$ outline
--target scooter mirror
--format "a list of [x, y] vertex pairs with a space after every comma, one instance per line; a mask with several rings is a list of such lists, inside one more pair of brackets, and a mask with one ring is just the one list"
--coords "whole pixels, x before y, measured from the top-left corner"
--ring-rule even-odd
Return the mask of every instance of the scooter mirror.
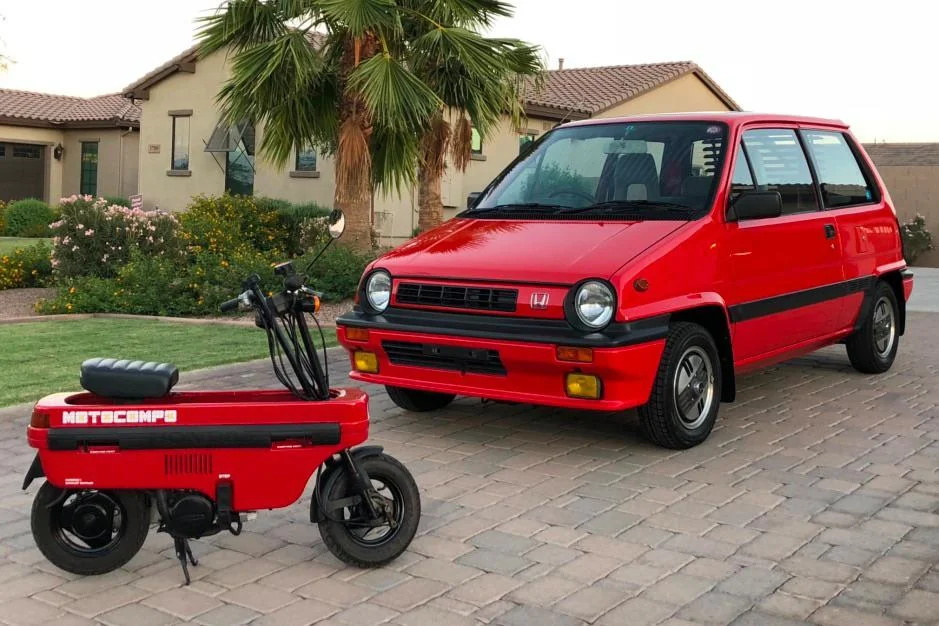
[[345, 221], [343, 212], [338, 209], [334, 209], [330, 215], [328, 221], [328, 234], [333, 239], [337, 239], [341, 237], [345, 228]]

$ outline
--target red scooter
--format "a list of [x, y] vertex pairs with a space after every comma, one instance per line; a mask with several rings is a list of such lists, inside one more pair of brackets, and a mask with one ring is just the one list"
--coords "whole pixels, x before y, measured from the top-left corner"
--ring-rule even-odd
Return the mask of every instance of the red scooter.
[[[330, 389], [324, 348], [322, 364], [305, 318], [319, 309], [319, 295], [304, 285], [304, 279], [288, 261], [274, 269], [283, 279], [283, 290], [267, 297], [256, 274], [245, 281], [243, 294], [223, 304], [221, 310], [254, 309], [256, 325], [266, 332], [274, 373], [286, 389], [212, 392], [171, 392], [179, 373], [173, 365], [109, 359], [90, 359], [81, 365], [81, 383], [86, 392], [53, 394], [37, 402], [27, 431], [29, 445], [39, 450], [22, 484], [25, 490], [35, 478], [46, 476], [32, 505], [31, 528], [38, 548], [56, 567], [79, 575], [105, 574], [126, 564], [141, 549], [154, 517], [159, 531], [171, 536], [188, 585], [190, 578], [187, 562], [198, 565], [187, 542], [224, 531], [240, 534], [245, 513], [285, 507], [297, 501], [316, 472], [309, 519], [318, 526], [326, 547], [340, 560], [363, 567], [383, 565], [399, 556], [409, 545], [418, 527], [421, 506], [418, 488], [405, 466], [375, 446], [353, 447], [366, 441], [369, 429], [368, 398], [360, 389]], [[330, 239], [340, 237], [345, 221], [338, 210], [330, 218]]]

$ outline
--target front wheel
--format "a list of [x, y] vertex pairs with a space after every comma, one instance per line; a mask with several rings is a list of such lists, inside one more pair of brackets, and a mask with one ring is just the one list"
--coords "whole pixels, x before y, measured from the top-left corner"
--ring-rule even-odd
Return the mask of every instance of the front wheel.
[[721, 393], [722, 375], [718, 351], [714, 342], [707, 330], [697, 324], [682, 322], [673, 325], [669, 332], [649, 402], [638, 409], [640, 421], [645, 436], [657, 445], [673, 449], [686, 449], [699, 444], [708, 438], [717, 417]]
[[389, 396], [396, 405], [405, 410], [413, 412], [424, 412], [442, 409], [451, 403], [454, 399], [455, 395], [404, 388], [392, 386], [386, 386], [386, 390]]
[[[357, 466], [367, 474], [374, 489], [373, 501], [382, 514], [382, 520], [369, 520], [363, 505], [359, 503], [341, 508], [331, 513], [330, 517], [318, 524], [319, 530], [328, 549], [340, 560], [361, 567], [376, 567], [394, 560], [409, 546], [416, 533], [421, 515], [421, 505], [418, 487], [409, 471], [397, 460], [385, 453], [356, 460]], [[324, 486], [322, 495], [325, 504], [361, 495], [345, 467], [331, 475]]]
[[873, 305], [867, 313], [859, 330], [849, 337], [846, 343], [848, 357], [853, 367], [861, 373], [880, 374], [890, 369], [896, 357], [899, 341], [899, 337], [897, 320], [899, 319], [897, 300], [892, 288], [880, 280], [874, 289]]
[[63, 570], [77, 575], [99, 575], [115, 570], [129, 562], [141, 548], [149, 531], [150, 521], [150, 508], [146, 497], [143, 493], [131, 491], [62, 490], [46, 481], [39, 489], [32, 505], [31, 520], [32, 533], [38, 548], [49, 561]]

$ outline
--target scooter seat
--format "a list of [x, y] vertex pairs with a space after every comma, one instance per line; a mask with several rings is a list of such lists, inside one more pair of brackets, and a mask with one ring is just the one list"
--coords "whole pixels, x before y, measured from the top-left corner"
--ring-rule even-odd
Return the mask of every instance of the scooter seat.
[[91, 358], [81, 364], [81, 384], [84, 389], [98, 396], [110, 398], [133, 399], [159, 398], [167, 395], [178, 381], [179, 373], [176, 366], [168, 363], [160, 363], [107, 358]]

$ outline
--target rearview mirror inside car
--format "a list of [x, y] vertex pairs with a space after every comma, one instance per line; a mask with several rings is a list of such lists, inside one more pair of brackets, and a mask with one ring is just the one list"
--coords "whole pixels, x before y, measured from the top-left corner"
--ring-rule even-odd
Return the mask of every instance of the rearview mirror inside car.
[[744, 191], [732, 203], [728, 212], [728, 219], [732, 221], [777, 217], [782, 214], [782, 200], [779, 191]]

